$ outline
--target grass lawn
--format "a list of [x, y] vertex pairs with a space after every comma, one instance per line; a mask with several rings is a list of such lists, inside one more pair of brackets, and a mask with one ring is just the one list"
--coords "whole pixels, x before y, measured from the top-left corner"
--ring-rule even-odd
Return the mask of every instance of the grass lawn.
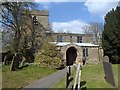
[[16, 71], [12, 72], [10, 70], [10, 65], [5, 65], [7, 66], [3, 66], [2, 69], [2, 88], [21, 88], [31, 83], [36, 80], [40, 79], [56, 71], [56, 69], [39, 67], [40, 66], [35, 66], [31, 65], [27, 67], [25, 67], [21, 70]]
[[[110, 84], [105, 81], [104, 76], [104, 72], [102, 64], [98, 64], [94, 65], [87, 65], [83, 66], [82, 72], [81, 76], [82, 74], [81, 78], [81, 82], [85, 84], [81, 87], [83, 88], [114, 88], [114, 87], [110, 85]], [[118, 65], [112, 65], [112, 67], [114, 75], [115, 80], [116, 88], [118, 88]], [[63, 78], [57, 83], [52, 87], [54, 88], [65, 88], [66, 86], [65, 87], [66, 78], [65, 77]]]
[[[80, 81], [85, 81], [86, 82], [85, 86], [88, 88], [113, 88], [113, 86], [112, 86], [108, 83], [105, 81], [104, 77], [104, 75], [105, 77], [103, 68], [102, 64], [97, 64], [99, 65], [87, 65], [84, 67], [83, 67], [81, 79], [83, 79]], [[118, 86], [118, 65], [112, 65], [112, 67], [114, 75], [116, 86], [117, 88]]]

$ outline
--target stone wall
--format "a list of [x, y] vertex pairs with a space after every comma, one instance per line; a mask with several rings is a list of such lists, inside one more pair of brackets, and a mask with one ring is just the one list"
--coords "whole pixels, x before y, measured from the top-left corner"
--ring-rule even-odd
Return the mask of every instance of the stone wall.
[[53, 38], [56, 43], [57, 41], [57, 36], [62, 36], [63, 40], [63, 42], [72, 42], [70, 41], [77, 43], [77, 36], [82, 36], [82, 43], [93, 43], [93, 37], [90, 33], [90, 35], [82, 34], [76, 34], [70, 33], [72, 34], [68, 33], [52, 33]]
[[88, 47], [88, 58], [87, 63], [92, 64], [94, 64], [102, 62], [103, 58], [103, 49], [99, 47]]
[[63, 60], [67, 61], [66, 60], [66, 50], [67, 52], [68, 48], [73, 47], [77, 49], [77, 54], [76, 63], [81, 62], [79, 63], [84, 63], [82, 62], [83, 58], [83, 48], [88, 48], [88, 55], [87, 59], [86, 64], [93, 64], [100, 63], [102, 61], [103, 53], [103, 49], [98, 47], [81, 47], [74, 44], [71, 44], [61, 47], [61, 49], [60, 49], [63, 54]]
[[82, 52], [82, 47], [80, 47], [74, 44], [70, 44], [68, 45], [67, 45], [63, 47], [61, 47], [61, 51], [63, 54], [63, 60], [67, 61], [66, 60], [66, 51], [69, 49], [67, 48], [74, 47], [77, 51], [76, 63], [80, 62], [81, 64], [82, 62], [82, 55], [83, 57]]
[[82, 44], [83, 43], [93, 43], [93, 37], [91, 36], [86, 35], [82, 38], [83, 40]]
[[[30, 18], [33, 19], [33, 18], [35, 15], [38, 22], [38, 23], [39, 24], [35, 25], [32, 24], [32, 29], [30, 30], [34, 30], [35, 37], [34, 41], [34, 45], [36, 49], [40, 49], [39, 48], [41, 45], [46, 36], [46, 31], [48, 31], [50, 29], [49, 24], [49, 12], [46, 10], [41, 10], [43, 11], [37, 10], [32, 10], [30, 13]], [[32, 20], [30, 21], [32, 22]]]
[[89, 47], [88, 50], [88, 59], [87, 63], [91, 63], [91, 64], [95, 63], [99, 63], [100, 59], [99, 61], [99, 52], [98, 47]]
[[47, 29], [49, 29], [49, 12], [46, 10], [41, 10], [43, 11], [38, 10], [34, 10], [30, 12], [31, 14], [31, 16], [36, 16], [36, 17], [38, 21], [39, 22]]

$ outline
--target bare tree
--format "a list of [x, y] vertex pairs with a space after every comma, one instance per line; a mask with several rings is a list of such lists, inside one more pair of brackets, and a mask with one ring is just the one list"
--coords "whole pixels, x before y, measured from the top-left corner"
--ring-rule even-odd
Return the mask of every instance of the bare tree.
[[[20, 46], [21, 36], [23, 36], [24, 28], [23, 30], [25, 23], [26, 25], [26, 20], [25, 22], [26, 18], [25, 20], [26, 16], [25, 18], [24, 15], [28, 15], [29, 9], [32, 9], [35, 4], [30, 2], [29, 3], [27, 2], [3, 2], [1, 6], [1, 12], [2, 20], [0, 21], [2, 24], [4, 28], [6, 26], [10, 28], [14, 31], [13, 42], [13, 49], [14, 55], [15, 57], [13, 58], [12, 65], [11, 69], [12, 71], [17, 69], [19, 64], [18, 65], [19, 61], [18, 57], [19, 57], [18, 53], [21, 48]], [[23, 12], [25, 13], [23, 16]]]
[[91, 30], [93, 33], [95, 41], [95, 44], [97, 44], [101, 45], [101, 36], [103, 29], [103, 25], [104, 24], [100, 23], [95, 22], [97, 23], [92, 23], [90, 24], [91, 28]]
[[91, 25], [84, 25], [86, 26], [82, 27], [84, 31], [85, 34], [90, 34], [91, 33], [90, 26]]
[[4, 26], [10, 27], [14, 32], [14, 52], [18, 51], [19, 50], [19, 46], [21, 37], [21, 32], [25, 31], [23, 29], [23, 25], [26, 23], [25, 18], [23, 15], [23, 12], [25, 12], [25, 15], [29, 15], [27, 14], [29, 10], [28, 9], [33, 5], [34, 5], [33, 3], [21, 2], [4, 2], [3, 4], [2, 2], [2, 6], [1, 8], [2, 14], [1, 12], [2, 16], [2, 20], [0, 21], [3, 25]]
[[5, 52], [13, 48], [11, 48], [12, 43], [11, 42], [13, 38], [14, 32], [9, 28], [5, 28], [1, 31], [0, 31], [2, 35], [2, 45], [1, 43], [2, 47], [2, 52]]
[[85, 25], [83, 28], [85, 34], [93, 34], [93, 40], [95, 44], [99, 44], [100, 46], [101, 42], [101, 34], [103, 30], [103, 26], [102, 23], [94, 22], [96, 23], [90, 23], [89, 25]]

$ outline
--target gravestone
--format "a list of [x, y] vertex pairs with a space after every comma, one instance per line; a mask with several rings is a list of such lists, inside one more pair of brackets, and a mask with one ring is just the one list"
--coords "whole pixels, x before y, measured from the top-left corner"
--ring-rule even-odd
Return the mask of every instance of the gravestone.
[[113, 73], [111, 63], [109, 61], [109, 57], [108, 56], [104, 56], [103, 63], [104, 70], [105, 74], [105, 77], [106, 81], [115, 87], [115, 82]]
[[16, 52], [13, 57], [13, 59], [11, 65], [10, 71], [17, 71], [15, 70], [19, 69], [19, 64], [20, 56], [18, 52]]

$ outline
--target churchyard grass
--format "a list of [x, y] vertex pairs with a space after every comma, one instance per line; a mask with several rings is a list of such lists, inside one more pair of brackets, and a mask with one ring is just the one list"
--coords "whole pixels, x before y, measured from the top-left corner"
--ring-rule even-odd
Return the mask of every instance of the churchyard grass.
[[2, 88], [21, 88], [31, 83], [36, 80], [40, 79], [56, 71], [56, 69], [45, 68], [38, 66], [31, 65], [23, 68], [22, 70], [15, 71], [11, 72], [10, 69], [10, 65], [6, 65], [2, 67]]
[[[105, 81], [104, 77], [105, 75], [104, 74], [103, 65], [102, 64], [98, 64], [96, 65], [87, 65], [84, 67], [83, 67], [81, 79], [83, 80], [81, 81], [86, 81], [86, 85], [85, 83], [86, 88], [113, 88], [113, 86], [112, 86], [108, 83]], [[116, 86], [117, 88], [118, 86], [118, 65], [112, 65], [112, 67], [114, 75]]]
[[[86, 84], [81, 87], [83, 88], [115, 88], [108, 83], [105, 81], [104, 77], [105, 75], [104, 74], [103, 65], [101, 64], [96, 64], [92, 65], [87, 65], [83, 66], [81, 77], [81, 82], [83, 82]], [[114, 74], [115, 82], [116, 86], [115, 87], [118, 88], [118, 66], [119, 65], [116, 64], [112, 65], [113, 72]], [[66, 87], [65, 84], [66, 77], [63, 77], [62, 79], [53, 86], [53, 88], [65, 88]]]

